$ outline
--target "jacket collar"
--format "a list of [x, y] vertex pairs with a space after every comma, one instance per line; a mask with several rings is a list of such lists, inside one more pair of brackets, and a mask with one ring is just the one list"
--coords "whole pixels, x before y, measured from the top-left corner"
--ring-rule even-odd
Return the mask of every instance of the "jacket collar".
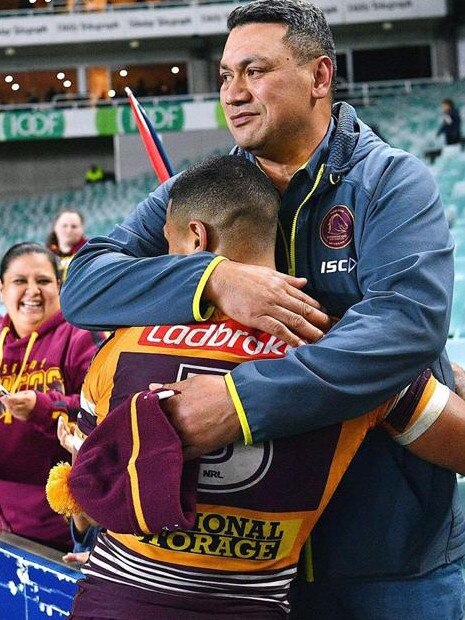
[[[323, 139], [305, 167], [310, 178], [315, 178], [318, 170], [322, 164], [326, 162], [326, 170], [320, 186], [320, 191], [326, 185], [325, 181], [330, 178], [334, 180], [342, 178], [344, 174], [350, 167], [352, 159], [360, 137], [360, 128], [354, 107], [344, 102], [339, 102], [333, 105], [331, 122]], [[252, 153], [236, 145], [232, 150], [231, 154], [244, 156], [255, 164], [255, 158]]]

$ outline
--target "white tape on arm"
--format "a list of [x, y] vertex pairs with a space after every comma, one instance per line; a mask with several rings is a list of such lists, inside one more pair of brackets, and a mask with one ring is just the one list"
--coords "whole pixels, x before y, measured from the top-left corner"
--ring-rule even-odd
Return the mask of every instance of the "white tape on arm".
[[394, 437], [395, 441], [404, 446], [409, 445], [427, 431], [437, 419], [444, 409], [449, 398], [450, 391], [448, 387], [438, 382], [430, 399], [419, 417], [410, 428], [403, 433]]

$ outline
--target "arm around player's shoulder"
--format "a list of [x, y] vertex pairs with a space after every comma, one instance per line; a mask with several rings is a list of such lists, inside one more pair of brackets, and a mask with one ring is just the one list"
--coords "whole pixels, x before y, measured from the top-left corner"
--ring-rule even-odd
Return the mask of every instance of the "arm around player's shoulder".
[[396, 393], [415, 376], [439, 357], [446, 341], [453, 283], [453, 246], [435, 182], [424, 165], [412, 156], [385, 146], [374, 149], [347, 174], [344, 183], [358, 182], [362, 189], [355, 211], [356, 276], [361, 299], [346, 310], [343, 317], [320, 342], [291, 350], [284, 359], [241, 364], [231, 374], [254, 441], [304, 432], [359, 415]]

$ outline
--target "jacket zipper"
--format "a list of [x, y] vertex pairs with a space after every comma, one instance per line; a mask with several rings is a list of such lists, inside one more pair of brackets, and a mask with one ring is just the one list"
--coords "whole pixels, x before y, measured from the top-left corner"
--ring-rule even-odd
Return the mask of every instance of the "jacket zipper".
[[315, 192], [320, 182], [326, 167], [326, 164], [322, 164], [319, 169], [314, 184], [310, 191], [303, 200], [299, 206], [296, 212], [292, 223], [290, 243], [289, 262], [288, 261], [289, 271], [289, 275], [294, 276], [296, 275], [296, 250], [295, 246], [296, 238], [296, 232], [298, 219], [303, 206], [305, 205]]
[[289, 275], [291, 271], [290, 262], [290, 256], [289, 247], [285, 233], [282, 225], [280, 220], [278, 220], [278, 229], [283, 242], [284, 250], [286, 259], [287, 267], [287, 271]]

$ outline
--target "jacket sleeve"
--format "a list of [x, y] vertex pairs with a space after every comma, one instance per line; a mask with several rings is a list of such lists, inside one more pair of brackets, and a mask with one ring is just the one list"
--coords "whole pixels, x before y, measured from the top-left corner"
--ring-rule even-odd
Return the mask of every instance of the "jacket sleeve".
[[[383, 173], [368, 197], [366, 210], [355, 210], [356, 226], [355, 241], [358, 255], [357, 276], [362, 299], [348, 310], [336, 326], [318, 343], [293, 349], [283, 359], [252, 362], [240, 365], [232, 371], [228, 387], [239, 414], [245, 437], [255, 442], [276, 437], [302, 433], [365, 413], [404, 387], [441, 354], [447, 338], [453, 283], [453, 245], [436, 185], [426, 167], [415, 158], [406, 154], [393, 157], [386, 165]], [[370, 184], [362, 179], [358, 192]]]
[[110, 330], [123, 326], [138, 326], [154, 324], [185, 323], [203, 319], [208, 309], [201, 301], [201, 293], [208, 277], [208, 269], [214, 267], [215, 255], [206, 252], [188, 256], [167, 255], [167, 246], [163, 233], [169, 189], [173, 179], [158, 188], [130, 214], [122, 224], [118, 226], [106, 237], [94, 237], [81, 249], [71, 262], [61, 296], [62, 311], [66, 319], [81, 328]]
[[58, 389], [52, 389], [46, 392], [36, 392], [36, 404], [29, 419], [42, 432], [56, 434], [56, 420], [62, 414], [66, 415], [72, 421], [76, 421], [80, 405], [80, 390], [90, 362], [97, 349], [99, 342], [99, 336], [90, 332], [69, 327], [72, 331], [67, 350], [64, 364], [61, 369], [64, 377], [65, 393]]
[[83, 533], [79, 532], [75, 525], [74, 520], [71, 518], [70, 524], [70, 528], [73, 545], [73, 553], [79, 553], [91, 551], [95, 545], [98, 535], [101, 530], [100, 526], [89, 526]]

